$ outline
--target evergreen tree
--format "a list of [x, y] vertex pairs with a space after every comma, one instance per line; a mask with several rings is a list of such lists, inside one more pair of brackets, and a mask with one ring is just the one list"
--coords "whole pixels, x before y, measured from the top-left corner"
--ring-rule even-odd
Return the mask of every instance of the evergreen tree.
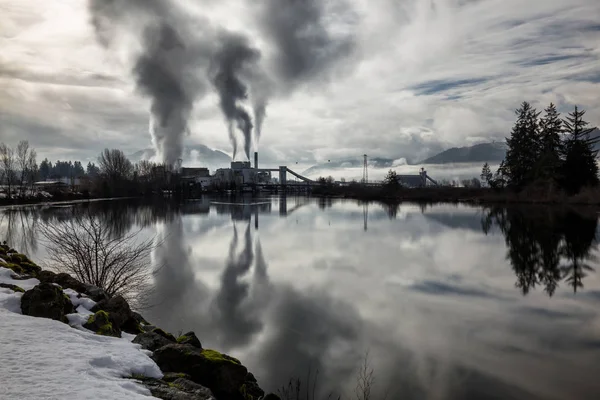
[[53, 167], [51, 162], [46, 158], [40, 163], [39, 170], [40, 178], [45, 181], [46, 180], [50, 177], [51, 173]]
[[81, 176], [85, 175], [85, 171], [80, 161], [75, 161], [73, 164], [73, 176], [77, 178], [81, 177]]
[[490, 168], [488, 163], [486, 162], [483, 166], [482, 171], [480, 177], [481, 177], [481, 181], [486, 183], [488, 186], [492, 187], [493, 185], [493, 175]]
[[506, 140], [508, 149], [504, 163], [504, 169], [508, 179], [508, 184], [516, 188], [521, 188], [531, 182], [535, 179], [535, 166], [538, 162], [540, 151], [540, 146], [538, 120], [539, 113], [527, 102], [523, 102], [520, 108], [516, 110], [517, 120], [512, 130], [510, 138]]
[[539, 138], [540, 150], [539, 160], [536, 172], [536, 178], [546, 182], [558, 181], [561, 172], [563, 147], [561, 136], [563, 129], [563, 123], [556, 109], [555, 105], [551, 103], [544, 111], [545, 113], [543, 118], [541, 118], [539, 126], [540, 130]]
[[99, 169], [94, 163], [90, 162], [88, 162], [86, 169], [86, 174], [90, 177], [94, 177], [98, 175], [99, 173]]
[[597, 186], [599, 182], [598, 175], [598, 166], [596, 162], [597, 151], [594, 146], [598, 139], [591, 139], [588, 134], [594, 129], [586, 128], [588, 123], [583, 120], [584, 110], [579, 111], [576, 105], [574, 112], [569, 113], [567, 118], [563, 121], [565, 128], [565, 132], [569, 135], [564, 145], [565, 159], [562, 170], [563, 183], [563, 187], [571, 194], [579, 192], [583, 187], [590, 186]]

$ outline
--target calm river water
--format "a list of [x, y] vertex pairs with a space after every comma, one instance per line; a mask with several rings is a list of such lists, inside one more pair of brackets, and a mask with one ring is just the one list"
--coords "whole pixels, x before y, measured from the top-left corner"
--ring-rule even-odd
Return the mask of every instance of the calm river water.
[[288, 197], [221, 200], [207, 199], [182, 205], [145, 205], [119, 201], [72, 206], [33, 207], [20, 210], [0, 210], [0, 236], [42, 263], [45, 251], [37, 236], [36, 225], [70, 218], [74, 209], [89, 208], [118, 235], [141, 227], [145, 236], [155, 236], [163, 242], [152, 254], [152, 263], [163, 266], [153, 277], [152, 308], [142, 313], [154, 324], [172, 332], [195, 330], [205, 348], [214, 348], [240, 358], [266, 390], [275, 390], [297, 376], [305, 381], [310, 368], [313, 379], [318, 369], [317, 390], [319, 400], [331, 392], [353, 399], [357, 371], [366, 353], [375, 377], [375, 399], [387, 391], [389, 399], [600, 399], [600, 277], [597, 273], [597, 212], [536, 207], [486, 209], [449, 205], [423, 206], [406, 204], [396, 207], [353, 202]]

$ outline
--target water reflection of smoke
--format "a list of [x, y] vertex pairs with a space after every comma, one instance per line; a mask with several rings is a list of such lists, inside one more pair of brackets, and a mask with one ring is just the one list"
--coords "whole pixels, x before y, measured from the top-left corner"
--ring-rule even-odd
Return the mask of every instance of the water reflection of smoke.
[[[242, 243], [243, 247], [240, 255], [236, 254], [238, 242], [238, 233], [237, 228], [234, 224], [234, 234], [229, 250], [226, 266], [221, 277], [221, 284], [214, 298], [211, 310], [213, 320], [220, 326], [222, 343], [226, 347], [236, 347], [248, 344], [254, 334], [260, 331], [263, 326], [254, 297], [250, 295], [250, 284], [243, 281], [244, 276], [248, 274], [255, 259], [253, 247], [251, 224], [249, 223], [246, 227]], [[258, 272], [258, 277], [264, 281], [266, 277], [266, 264], [261, 252], [260, 268], [263, 272]]]

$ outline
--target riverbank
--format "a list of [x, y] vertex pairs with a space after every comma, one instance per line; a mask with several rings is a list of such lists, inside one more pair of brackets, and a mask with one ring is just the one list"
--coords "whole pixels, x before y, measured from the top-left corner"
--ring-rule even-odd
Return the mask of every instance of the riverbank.
[[581, 205], [600, 205], [600, 190], [596, 188], [585, 189], [575, 195], [569, 196], [565, 193], [541, 187], [535, 188], [527, 188], [519, 192], [507, 189], [451, 187], [437, 187], [415, 188], [411, 189], [399, 188], [390, 189], [383, 186], [366, 186], [358, 185], [339, 186], [327, 185], [315, 187], [312, 192], [312, 196], [347, 198], [365, 201], [378, 201], [386, 203], [412, 202], [431, 203], [463, 203], [486, 204], [558, 204]]
[[110, 297], [101, 289], [78, 281], [67, 274], [57, 274], [42, 269], [26, 257], [5, 245], [0, 245], [0, 313], [4, 327], [0, 332], [0, 352], [8, 357], [0, 368], [3, 378], [3, 388], [0, 393], [8, 398], [34, 399], [42, 395], [60, 399], [78, 398], [129, 399], [146, 398], [150, 395], [163, 399], [227, 399], [238, 400], [279, 399], [274, 394], [265, 395], [255, 378], [239, 360], [214, 350], [203, 348], [193, 331], [177, 337], [151, 324], [130, 308], [126, 300], [119, 296]]

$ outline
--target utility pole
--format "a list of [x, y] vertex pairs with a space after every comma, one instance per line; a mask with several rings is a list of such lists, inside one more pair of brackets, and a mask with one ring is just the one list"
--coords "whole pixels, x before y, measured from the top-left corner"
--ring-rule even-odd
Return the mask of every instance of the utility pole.
[[368, 182], [368, 171], [367, 158], [367, 154], [364, 154], [363, 157], [364, 157], [363, 168], [363, 183], [367, 184]]

